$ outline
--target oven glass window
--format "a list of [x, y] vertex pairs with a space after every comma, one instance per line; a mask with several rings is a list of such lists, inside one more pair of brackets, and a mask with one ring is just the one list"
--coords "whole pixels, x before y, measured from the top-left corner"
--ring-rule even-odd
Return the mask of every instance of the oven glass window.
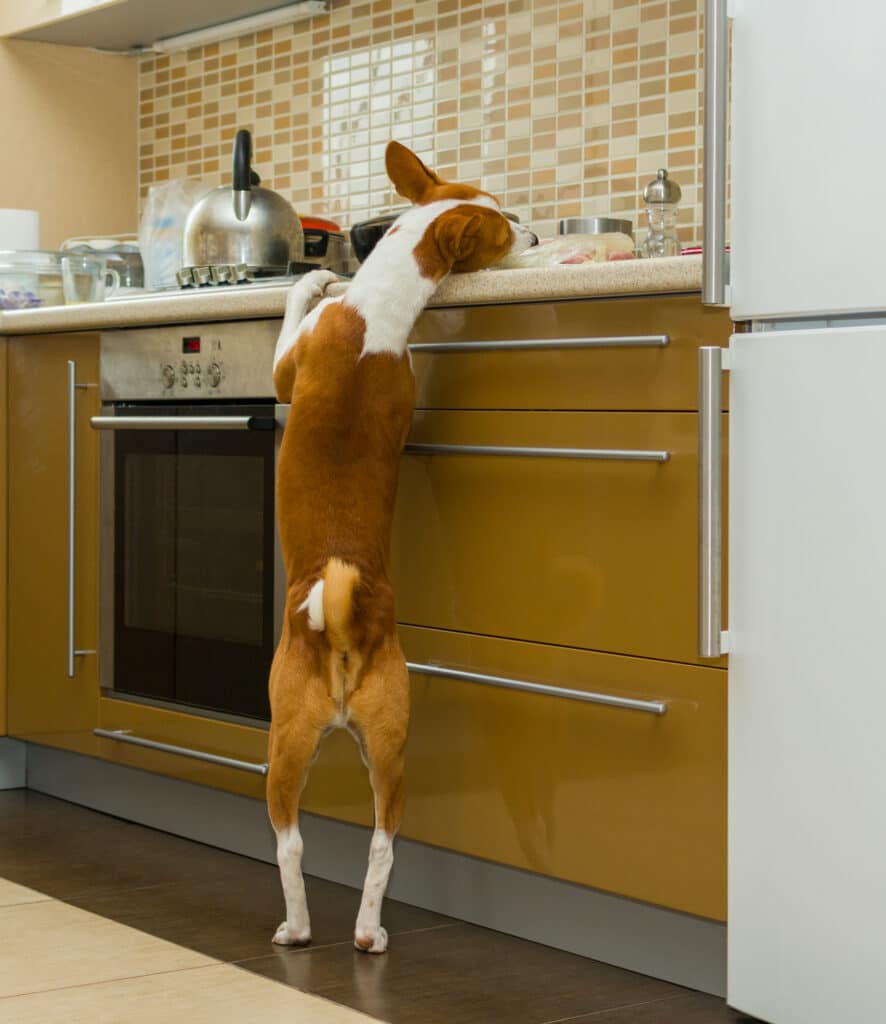
[[[273, 601], [274, 547], [274, 430], [198, 431], [115, 430], [114, 477], [114, 690], [202, 708], [265, 719], [269, 717], [267, 683], [274, 642]], [[227, 407], [215, 410], [227, 415], [273, 416], [273, 407]], [[169, 409], [140, 409], [138, 415], [170, 415]], [[178, 409], [184, 415], [208, 415], [205, 408]]]

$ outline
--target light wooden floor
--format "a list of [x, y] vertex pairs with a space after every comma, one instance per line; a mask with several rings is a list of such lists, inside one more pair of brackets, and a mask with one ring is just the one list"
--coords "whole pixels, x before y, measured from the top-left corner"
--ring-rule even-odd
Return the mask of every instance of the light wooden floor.
[[0, 1019], [18, 1024], [46, 1024], [88, 1021], [92, 1024], [154, 1024], [158, 1021], [187, 1021], [192, 1024], [304, 1021], [319, 1024], [358, 1024], [372, 1019], [358, 1012], [242, 970], [234, 966], [62, 902], [37, 891], [0, 878]]

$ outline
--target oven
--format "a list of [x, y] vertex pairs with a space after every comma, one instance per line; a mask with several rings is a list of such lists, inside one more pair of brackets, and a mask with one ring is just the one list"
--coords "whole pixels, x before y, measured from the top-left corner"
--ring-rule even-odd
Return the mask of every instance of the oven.
[[279, 320], [108, 332], [101, 337], [100, 360], [102, 411], [91, 423], [101, 434], [101, 490], [99, 676], [104, 695], [238, 721], [269, 720], [268, 675], [281, 621], [285, 586], [274, 515], [275, 463], [288, 408], [274, 402], [271, 370]]

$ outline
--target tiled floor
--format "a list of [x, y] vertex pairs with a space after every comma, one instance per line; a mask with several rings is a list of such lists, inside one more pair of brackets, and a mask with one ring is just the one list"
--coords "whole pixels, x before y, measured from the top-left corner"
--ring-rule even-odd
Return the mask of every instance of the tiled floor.
[[282, 917], [282, 899], [275, 867], [138, 826], [28, 791], [0, 791], [0, 891], [0, 1021], [148, 1022], [303, 1021], [313, 1024], [348, 1024], [372, 1017], [395, 1024], [675, 1024], [726, 1024], [746, 1019], [727, 1009], [721, 1000], [391, 901], [385, 903], [384, 921], [391, 937], [389, 954], [379, 958], [357, 953], [350, 944], [359, 895], [351, 889], [315, 879], [307, 879], [315, 944], [305, 950], [273, 947], [269, 939]]

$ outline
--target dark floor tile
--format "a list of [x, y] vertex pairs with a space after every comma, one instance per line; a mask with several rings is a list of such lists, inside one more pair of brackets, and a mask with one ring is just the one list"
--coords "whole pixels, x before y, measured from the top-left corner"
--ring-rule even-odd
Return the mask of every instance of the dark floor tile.
[[728, 1008], [722, 999], [698, 993], [689, 993], [672, 998], [626, 1006], [616, 1009], [583, 1015], [569, 1020], [568, 1024], [745, 1024], [756, 1024], [748, 1018]]
[[238, 966], [349, 1006], [393, 1024], [533, 1024], [684, 994], [686, 990], [651, 978], [481, 928], [461, 925], [392, 937], [389, 954], [377, 958], [343, 947], [301, 950], [290, 955], [243, 962]]
[[[219, 959], [228, 960], [278, 953], [270, 939], [285, 914], [277, 867], [246, 858], [27, 791], [0, 794], [0, 877], [28, 886], [92, 912]], [[315, 944], [351, 943], [360, 897], [355, 889], [308, 877], [306, 883]], [[449, 918], [393, 901], [385, 901], [384, 922], [391, 933], [449, 923]]]
[[186, 881], [196, 876], [219, 877], [250, 860], [26, 790], [0, 792], [0, 876], [59, 898], [99, 894]]
[[115, 920], [223, 960], [239, 960], [244, 968], [353, 1007], [393, 1024], [539, 1024], [567, 1019], [570, 1024], [734, 1024], [748, 1019], [733, 1013], [719, 1000], [612, 967], [386, 900], [383, 920], [391, 935], [391, 953], [381, 958], [358, 953], [351, 948], [352, 929], [360, 897], [356, 890], [315, 879], [306, 879], [315, 943], [306, 951], [274, 948], [269, 940], [284, 911], [276, 867], [134, 824], [29, 791], [0, 792], [0, 876]]
[[[110, 895], [68, 898], [73, 905], [224, 961], [291, 952], [272, 945], [271, 937], [285, 915], [277, 868], [246, 860], [235, 877], [230, 875], [222, 878], [194, 877], [185, 882], [157, 888], [133, 890]], [[351, 943], [361, 895], [357, 890], [310, 877], [305, 879], [314, 945]], [[450, 919], [388, 899], [382, 917], [391, 935], [434, 926], [454, 924]]]

